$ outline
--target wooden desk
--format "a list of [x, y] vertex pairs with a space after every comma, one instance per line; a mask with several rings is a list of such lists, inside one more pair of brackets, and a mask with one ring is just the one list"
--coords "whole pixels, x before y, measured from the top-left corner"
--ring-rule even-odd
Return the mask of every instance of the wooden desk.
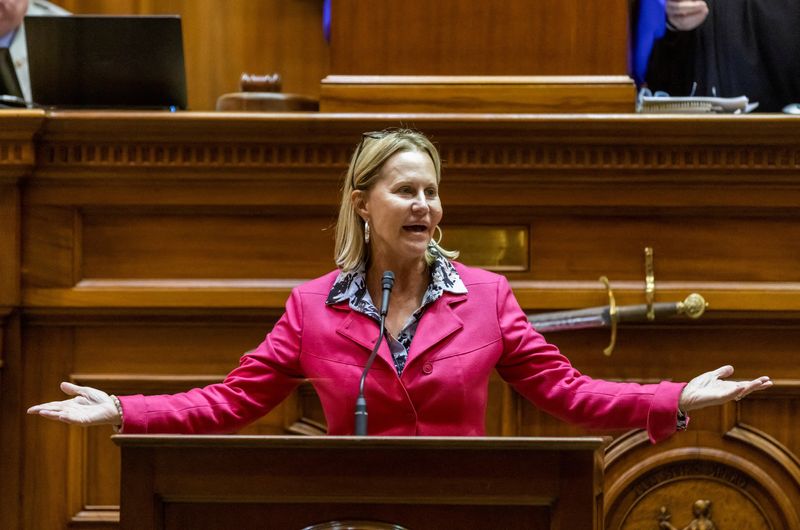
[[201, 529], [236, 528], [240, 530], [268, 528], [298, 529], [327, 521], [362, 520], [390, 522], [415, 530], [452, 528], [475, 529], [602, 529], [602, 438], [402, 438], [392, 437], [114, 436], [122, 454], [122, 493], [121, 528], [131, 530], [184, 528]]
[[[597, 277], [608, 274], [620, 304], [644, 303], [643, 246], [655, 248], [656, 301], [678, 300], [697, 290], [711, 303], [707, 314], [697, 322], [668, 321], [622, 327], [613, 357], [603, 357], [608, 331], [592, 330], [550, 336], [580, 370], [597, 377], [648, 382], [665, 377], [680, 381], [730, 362], [741, 378], [772, 374], [777, 387], [748, 400], [693, 415], [690, 430], [654, 447], [640, 433], [616, 434], [605, 463], [606, 526], [628, 528], [658, 525], [653, 514], [666, 505], [676, 526], [686, 526], [697, 491], [714, 501], [716, 525], [800, 528], [800, 442], [795, 425], [800, 398], [800, 368], [796, 360], [800, 334], [800, 121], [790, 116], [455, 115], [111, 113], [23, 111], [0, 114], [0, 276], [4, 367], [0, 373], [0, 528], [117, 528], [119, 456], [108, 429], [81, 430], [23, 415], [28, 405], [60, 398], [58, 383], [67, 379], [118, 393], [172, 392], [221, 379], [242, 353], [257, 344], [275, 321], [292, 286], [330, 270], [339, 182], [361, 132], [403, 123], [424, 130], [440, 146], [443, 158], [444, 244], [464, 250], [463, 260], [506, 273], [522, 306], [530, 312], [603, 305], [608, 298]], [[587, 433], [546, 416], [493, 379], [486, 431], [501, 436], [573, 436]], [[306, 386], [245, 434], [316, 433], [321, 414], [312, 391]]]

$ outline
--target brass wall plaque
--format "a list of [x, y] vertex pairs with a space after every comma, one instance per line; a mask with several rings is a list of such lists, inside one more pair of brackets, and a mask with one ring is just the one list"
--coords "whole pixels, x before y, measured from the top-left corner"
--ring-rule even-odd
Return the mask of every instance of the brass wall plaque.
[[456, 225], [445, 227], [442, 245], [447, 249], [460, 251], [459, 261], [468, 265], [479, 267], [494, 271], [529, 271], [529, 232], [527, 226], [485, 226]]

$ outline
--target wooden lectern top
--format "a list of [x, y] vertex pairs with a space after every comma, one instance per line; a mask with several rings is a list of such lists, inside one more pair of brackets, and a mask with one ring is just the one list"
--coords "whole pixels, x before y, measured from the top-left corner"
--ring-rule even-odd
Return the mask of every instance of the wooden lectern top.
[[300, 436], [293, 435], [281, 436], [237, 435], [128, 435], [120, 434], [112, 436], [112, 440], [120, 447], [210, 447], [222, 449], [229, 448], [250, 448], [269, 447], [273, 448], [340, 449], [352, 448], [401, 449], [413, 448], [418, 449], [432, 448], [463, 449], [524, 450], [535, 451], [547, 450], [570, 451], [582, 451], [602, 449], [610, 442], [610, 437], [522, 437], [454, 436]]
[[601, 529], [602, 521], [603, 449], [608, 439], [598, 437], [576, 438], [408, 437], [360, 437], [116, 435], [113, 439], [122, 449], [121, 529], [130, 529], [293, 528], [298, 529], [325, 522], [347, 520], [381, 521], [414, 530], [451, 528], [558, 529]]

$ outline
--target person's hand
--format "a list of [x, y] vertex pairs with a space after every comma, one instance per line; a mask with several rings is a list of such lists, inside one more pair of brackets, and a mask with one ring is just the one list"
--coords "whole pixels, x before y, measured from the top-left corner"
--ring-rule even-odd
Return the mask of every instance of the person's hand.
[[732, 400], [739, 400], [752, 392], [772, 387], [772, 382], [768, 376], [763, 376], [751, 381], [727, 381], [723, 379], [731, 376], [734, 372], [734, 368], [728, 364], [715, 370], [704, 373], [691, 380], [684, 388], [680, 396], [679, 405], [680, 410], [686, 412], [710, 406], [723, 404]]
[[671, 25], [681, 31], [690, 31], [700, 26], [707, 18], [709, 11], [708, 6], [704, 0], [667, 0], [666, 5], [666, 12], [667, 18]]
[[119, 425], [121, 420], [113, 399], [106, 392], [90, 387], [83, 387], [66, 382], [62, 382], [60, 388], [65, 394], [77, 397], [62, 401], [55, 401], [33, 406], [28, 409], [27, 414], [37, 414], [47, 418], [58, 420], [67, 423], [85, 426], [108, 424]]
[[17, 29], [22, 23], [28, 7], [28, 2], [24, 0], [0, 0], [0, 35], [5, 35]]

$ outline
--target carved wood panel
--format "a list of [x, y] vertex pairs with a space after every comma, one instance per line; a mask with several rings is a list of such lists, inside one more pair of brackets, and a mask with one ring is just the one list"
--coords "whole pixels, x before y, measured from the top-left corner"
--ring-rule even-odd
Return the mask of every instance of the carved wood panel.
[[[643, 303], [642, 246], [655, 246], [657, 301], [679, 299], [696, 289], [710, 301], [709, 312], [699, 322], [661, 322], [621, 327], [613, 357], [602, 356], [609, 332], [594, 330], [549, 336], [583, 372], [599, 377], [649, 382], [666, 377], [681, 380], [731, 361], [742, 378], [768, 373], [777, 379], [776, 388], [731, 408], [693, 414], [690, 430], [657, 447], [647, 446], [639, 434], [609, 433], [619, 438], [609, 454], [607, 492], [609, 525], [657, 524], [662, 504], [676, 527], [688, 524], [695, 500], [710, 499], [712, 521], [791, 528], [800, 490], [795, 468], [800, 449], [796, 423], [800, 374], [795, 362], [800, 333], [800, 281], [798, 277], [799, 123], [773, 117], [687, 119], [642, 117], [406, 117], [402, 119], [433, 135], [444, 157], [445, 245], [465, 248], [465, 261], [497, 268], [509, 277], [520, 303], [531, 312], [601, 305], [608, 299], [596, 277], [607, 273], [621, 303]], [[59, 398], [58, 382], [69, 379], [119, 392], [168, 392], [221, 379], [241, 353], [257, 345], [279, 315], [292, 285], [332, 268], [330, 231], [346, 161], [362, 131], [398, 124], [397, 117], [261, 116], [53, 113], [24, 152], [32, 158], [0, 164], [0, 185], [12, 190], [0, 202], [2, 219], [15, 219], [8, 206], [20, 205], [18, 237], [21, 258], [3, 260], [20, 271], [17, 283], [3, 280], [5, 366], [0, 374], [3, 461], [19, 480], [0, 481], [0, 526], [31, 528], [115, 527], [116, 456], [105, 429], [83, 431], [22, 416], [21, 410], [33, 403]], [[491, 380], [487, 432], [504, 435], [558, 435], [583, 433], [535, 410], [495, 377]], [[319, 433], [324, 420], [315, 395], [307, 386], [246, 432]], [[743, 463], [755, 462], [768, 476], [758, 474]]]
[[380, 9], [364, 9], [357, 0], [334, 0], [331, 42], [331, 71], [335, 74], [378, 75], [531, 75], [626, 74], [627, 1], [610, 0], [602, 4], [557, 0], [490, 2], [455, 0], [440, 0], [432, 4], [426, 2], [380, 3]]
[[680, 528], [701, 517], [710, 518], [718, 528], [767, 529], [797, 528], [800, 524], [798, 489], [800, 482], [800, 468], [796, 460], [786, 460], [786, 450], [763, 432], [749, 427], [736, 425], [722, 435], [702, 430], [675, 437], [656, 449], [650, 445], [643, 434], [629, 436], [618, 440], [607, 452], [606, 471], [606, 528], [613, 529], [657, 528], [660, 520], [666, 520]]

